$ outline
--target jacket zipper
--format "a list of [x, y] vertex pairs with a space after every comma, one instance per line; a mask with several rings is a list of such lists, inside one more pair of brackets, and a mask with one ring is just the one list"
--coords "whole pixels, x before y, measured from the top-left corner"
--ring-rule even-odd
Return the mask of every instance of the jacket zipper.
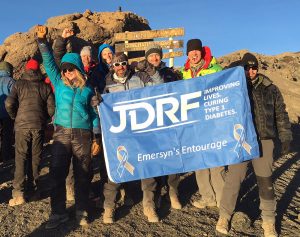
[[73, 119], [72, 115], [73, 116], [74, 101], [76, 95], [77, 89], [78, 88], [75, 88], [73, 89], [74, 93], [72, 98], [72, 102], [71, 115], [71, 128], [72, 130], [73, 122], [72, 124]]

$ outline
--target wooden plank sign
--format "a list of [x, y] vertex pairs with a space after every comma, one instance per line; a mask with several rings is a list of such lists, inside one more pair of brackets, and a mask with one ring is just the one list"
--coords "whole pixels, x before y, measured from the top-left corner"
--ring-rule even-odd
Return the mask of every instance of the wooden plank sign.
[[139, 31], [135, 32], [131, 32], [117, 33], [114, 35], [115, 41], [116, 42], [120, 41], [139, 40], [149, 39], [158, 38], [167, 38], [172, 37], [183, 36], [184, 34], [184, 28], [169, 28], [171, 29], [155, 30]]
[[[173, 52], [165, 53], [163, 55], [163, 59], [170, 58], [179, 57], [183, 56], [183, 51], [177, 51]], [[140, 61], [144, 60], [146, 58], [144, 57], [140, 57], [136, 58], [132, 58], [128, 60], [129, 64], [135, 61], [139, 62]]]
[[154, 44], [159, 45], [164, 49], [173, 49], [182, 48], [183, 46], [183, 40], [175, 40], [171, 41], [169, 40], [167, 41], [154, 41], [140, 42], [116, 44], [115, 47], [116, 52], [122, 52], [139, 51], [143, 51], [149, 46]]

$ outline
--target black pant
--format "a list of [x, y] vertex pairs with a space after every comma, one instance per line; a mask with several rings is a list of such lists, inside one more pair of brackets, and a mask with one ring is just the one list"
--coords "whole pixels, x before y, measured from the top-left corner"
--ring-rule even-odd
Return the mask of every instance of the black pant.
[[0, 161], [5, 161], [13, 159], [14, 156], [13, 151], [13, 145], [14, 141], [13, 134], [14, 121], [9, 118], [4, 118], [0, 119]]
[[75, 186], [75, 198], [76, 210], [83, 211], [87, 211], [88, 203], [89, 188], [91, 180], [91, 147], [92, 135], [90, 130], [82, 129], [71, 129], [58, 126], [57, 127], [53, 137], [54, 141], [53, 146], [52, 158], [50, 168], [51, 168], [50, 173], [53, 185], [51, 195], [51, 206], [53, 214], [64, 214], [66, 210], [66, 178], [68, 174], [70, 163], [72, 158], [74, 172]]
[[[25, 182], [26, 174], [27, 172], [29, 180], [31, 179], [33, 187], [36, 187], [38, 181], [39, 175], [39, 166], [41, 158], [43, 144], [43, 140], [44, 134], [43, 130], [31, 129], [22, 129], [15, 132], [15, 171], [13, 185], [13, 197], [24, 195]], [[28, 171], [33, 173], [28, 174]]]

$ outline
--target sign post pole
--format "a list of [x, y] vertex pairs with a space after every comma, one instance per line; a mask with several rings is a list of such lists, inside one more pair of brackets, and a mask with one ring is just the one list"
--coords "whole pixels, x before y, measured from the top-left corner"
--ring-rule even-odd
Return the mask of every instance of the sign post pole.
[[[169, 60], [169, 67], [173, 67], [174, 65], [174, 57], [170, 57]], [[172, 46], [169, 50], [170, 54], [171, 53], [174, 51]], [[171, 42], [173, 42], [173, 37], [170, 37], [169, 40]]]

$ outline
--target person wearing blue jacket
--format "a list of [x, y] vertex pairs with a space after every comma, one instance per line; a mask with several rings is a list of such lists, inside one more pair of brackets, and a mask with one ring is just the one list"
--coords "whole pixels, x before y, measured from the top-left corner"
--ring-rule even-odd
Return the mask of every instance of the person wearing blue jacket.
[[6, 162], [13, 159], [13, 122], [9, 116], [6, 110], [5, 105], [5, 101], [7, 97], [10, 93], [13, 85], [15, 81], [12, 77], [13, 66], [10, 63], [4, 61], [0, 62], [0, 161], [2, 162]]
[[[52, 54], [49, 50], [45, 37], [47, 32], [47, 28], [43, 26], [37, 26], [36, 31], [38, 39], [38, 44], [43, 60], [45, 70], [51, 81], [55, 89], [56, 107], [54, 124], [57, 126], [53, 136], [53, 146], [52, 157], [50, 165], [50, 174], [53, 184], [51, 195], [51, 205], [52, 213], [46, 225], [46, 229], [52, 229], [69, 220], [66, 210], [66, 188], [65, 184], [71, 159], [73, 158], [73, 164], [75, 183], [75, 194], [76, 216], [79, 225], [84, 226], [88, 225], [88, 215], [87, 211], [89, 188], [91, 181], [91, 149], [99, 145], [100, 133], [99, 118], [95, 110], [91, 104], [91, 100], [94, 95], [93, 89], [86, 84], [83, 65], [79, 54], [75, 53], [66, 53], [62, 58], [59, 71]], [[95, 139], [93, 140], [93, 133]]]
[[[98, 55], [99, 64], [98, 65], [102, 78], [105, 78], [108, 73], [111, 66], [113, 56], [115, 53], [113, 47], [108, 44], [103, 44], [99, 46]], [[105, 81], [104, 82], [105, 84]]]

